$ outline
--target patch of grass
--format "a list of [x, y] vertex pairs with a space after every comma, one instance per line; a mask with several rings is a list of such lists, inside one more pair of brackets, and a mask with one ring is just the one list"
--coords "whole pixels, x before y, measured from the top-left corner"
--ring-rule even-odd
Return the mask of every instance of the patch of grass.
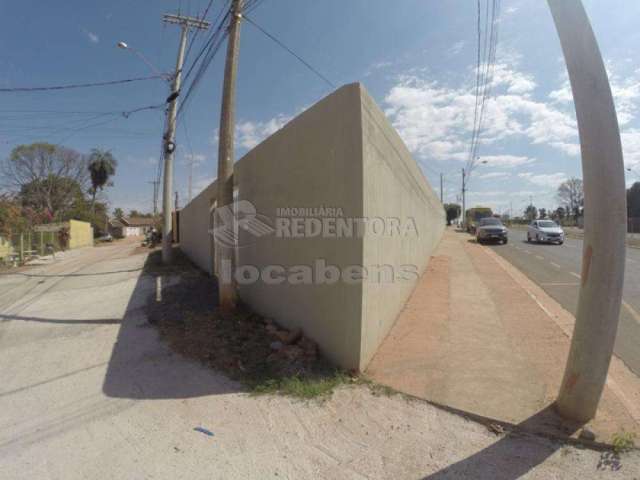
[[631, 450], [635, 447], [635, 442], [636, 434], [631, 432], [623, 432], [625, 431], [616, 433], [612, 436], [612, 444], [614, 453], [618, 455], [625, 453]]
[[405, 396], [405, 399], [409, 399], [411, 397], [403, 395], [403, 393], [396, 390], [391, 387], [377, 383], [363, 375], [361, 375], [354, 380], [358, 384], [363, 385], [368, 387], [372, 395], [377, 396], [384, 396], [389, 397], [397, 395]]
[[258, 395], [279, 394], [301, 399], [320, 399], [329, 397], [337, 387], [345, 384], [350, 383], [350, 377], [340, 370], [336, 370], [330, 375], [297, 376], [285, 377], [277, 379], [273, 378], [258, 382], [252, 385], [252, 395]]

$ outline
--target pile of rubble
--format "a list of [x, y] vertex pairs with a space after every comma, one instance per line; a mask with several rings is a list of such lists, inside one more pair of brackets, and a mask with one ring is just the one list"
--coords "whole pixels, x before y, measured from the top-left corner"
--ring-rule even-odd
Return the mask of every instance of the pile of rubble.
[[300, 360], [311, 361], [315, 361], [317, 357], [317, 346], [314, 341], [304, 336], [302, 330], [298, 328], [288, 331], [276, 325], [272, 319], [264, 318], [265, 330], [274, 340], [270, 343], [270, 347], [274, 352], [267, 357], [267, 361], [272, 361], [276, 359], [285, 358], [292, 362]]
[[150, 323], [157, 326], [163, 339], [168, 342], [172, 349], [185, 356], [199, 361], [235, 379], [249, 383], [292, 376], [312, 376], [332, 368], [320, 353], [317, 344], [309, 338], [298, 328], [287, 330], [271, 320], [242, 307], [233, 315], [221, 315], [212, 300], [210, 280], [198, 275], [191, 277], [183, 276], [181, 282], [164, 290], [161, 302], [156, 302], [155, 297], [151, 299], [147, 311]]

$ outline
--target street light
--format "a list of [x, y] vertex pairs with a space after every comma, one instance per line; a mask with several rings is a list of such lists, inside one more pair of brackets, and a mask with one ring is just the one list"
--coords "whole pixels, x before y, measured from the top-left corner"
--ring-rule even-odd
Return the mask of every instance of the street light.
[[[466, 229], [466, 195], [468, 178], [473, 168], [473, 163], [466, 172], [464, 167], [462, 170], [462, 221], [463, 229]], [[489, 160], [483, 160], [479, 163], [483, 164], [487, 164]], [[479, 155], [475, 160], [480, 160]]]
[[155, 65], [151, 62], [138, 50], [130, 46], [124, 41], [120, 41], [115, 45], [119, 48], [125, 50], [129, 50], [141, 59], [154, 73], [168, 82], [172, 81], [173, 76], [165, 72], [160, 71]]

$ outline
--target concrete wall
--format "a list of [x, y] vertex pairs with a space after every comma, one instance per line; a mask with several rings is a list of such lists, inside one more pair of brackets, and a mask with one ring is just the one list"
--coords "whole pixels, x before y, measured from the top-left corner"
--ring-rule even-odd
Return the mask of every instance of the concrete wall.
[[[444, 229], [444, 213], [442, 207], [406, 148], [383, 114], [358, 83], [342, 87], [301, 114], [236, 162], [235, 175], [238, 200], [251, 202], [265, 221], [275, 227], [284, 218], [279, 209], [329, 207], [340, 211], [336, 216], [346, 219], [369, 217], [396, 218], [405, 224], [409, 217], [413, 218], [416, 233], [409, 237], [383, 237], [366, 234], [336, 238], [336, 235], [294, 237], [276, 232], [258, 237], [240, 229], [237, 253], [238, 265], [243, 269], [255, 269], [261, 273], [273, 265], [286, 271], [285, 281], [276, 284], [261, 280], [239, 284], [240, 297], [259, 312], [288, 327], [300, 326], [331, 360], [344, 367], [363, 369], [390, 328], [425, 266]], [[212, 273], [213, 246], [209, 232], [212, 222], [208, 213], [217, 189], [214, 182], [183, 208], [180, 217], [182, 250], [200, 267]], [[337, 267], [344, 273], [352, 267], [388, 265], [400, 274], [403, 264], [415, 264], [416, 275], [398, 283], [372, 285], [367, 281], [316, 282], [309, 284], [301, 280], [299, 267], [309, 267], [313, 276], [318, 273], [318, 261]], [[311, 213], [319, 221], [326, 217]]]
[[215, 201], [216, 184], [213, 182], [208, 186], [187, 205], [182, 209], [179, 217], [181, 233], [180, 248], [199, 268], [211, 274], [213, 273], [212, 247], [211, 237], [208, 232], [210, 228], [210, 221], [209, 208]]
[[69, 220], [69, 244], [68, 246], [70, 249], [88, 246], [93, 246], [93, 229], [90, 223], [74, 220]]
[[[417, 276], [423, 272], [444, 231], [446, 216], [442, 205], [400, 137], [370, 96], [362, 89], [361, 102], [364, 169], [364, 216], [370, 219], [398, 219], [399, 229], [394, 229], [391, 222], [387, 222], [387, 231], [381, 234], [371, 234], [364, 237], [363, 260], [372, 275], [376, 273], [376, 266], [385, 266], [378, 269], [378, 278], [364, 283], [362, 302], [363, 306], [362, 337], [360, 364], [365, 365], [369, 363], [377, 348], [387, 334], [416, 284]], [[392, 269], [394, 277], [390, 282], [389, 273]]]
[[13, 252], [12, 246], [10, 240], [1, 236], [0, 237], [0, 259], [2, 259], [7, 256]]
[[[341, 207], [345, 217], [361, 217], [363, 212], [362, 183], [362, 147], [360, 121], [360, 90], [355, 86], [346, 86], [314, 105], [247, 154], [239, 163], [236, 176], [239, 199], [251, 201], [262, 214], [272, 219], [278, 217], [276, 208], [297, 207]], [[284, 283], [277, 285], [267, 285], [261, 282], [240, 287], [240, 296], [258, 311], [273, 317], [288, 327], [299, 326], [320, 345], [324, 352], [336, 363], [354, 368], [359, 367], [362, 306], [362, 285], [326, 284], [313, 285]], [[238, 249], [240, 265], [254, 265], [261, 269], [269, 265], [278, 265], [287, 268], [300, 265], [313, 266], [316, 259], [325, 259], [327, 264], [341, 266], [362, 264], [362, 238], [278, 238], [274, 235], [260, 237], [253, 244], [246, 234], [240, 237], [240, 244], [251, 243]]]

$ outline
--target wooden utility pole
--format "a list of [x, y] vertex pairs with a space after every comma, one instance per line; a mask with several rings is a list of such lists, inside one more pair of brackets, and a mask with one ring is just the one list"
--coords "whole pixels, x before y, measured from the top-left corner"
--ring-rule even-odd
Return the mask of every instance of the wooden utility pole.
[[466, 214], [465, 210], [466, 206], [466, 176], [465, 168], [462, 168], [462, 223], [463, 229], [466, 229]]
[[[239, 55], [240, 25], [244, 0], [233, 0], [226, 59], [220, 120], [218, 158], [217, 193], [217, 208], [233, 208], [233, 200], [234, 184], [233, 177], [236, 81]], [[219, 305], [222, 311], [229, 312], [236, 308], [237, 295], [234, 277], [235, 265], [234, 248], [217, 241], [215, 245], [215, 269], [218, 277]], [[215, 219], [230, 218], [235, 224], [235, 215], [215, 215]]]
[[173, 169], [175, 146], [176, 115], [181, 84], [181, 77], [187, 37], [190, 28], [205, 29], [209, 28], [209, 23], [197, 18], [168, 14], [163, 15], [163, 22], [181, 25], [181, 34], [175, 71], [170, 94], [167, 100], [169, 104], [167, 112], [167, 129], [163, 136], [164, 168], [163, 195], [163, 221], [162, 244], [162, 262], [168, 265], [171, 261], [171, 248], [173, 235], [172, 228], [172, 217]]
[[152, 184], [153, 184], [153, 213], [154, 217], [157, 216], [157, 197], [158, 199], [157, 190], [158, 190], [159, 180], [155, 180], [151, 181], [146, 182]]

